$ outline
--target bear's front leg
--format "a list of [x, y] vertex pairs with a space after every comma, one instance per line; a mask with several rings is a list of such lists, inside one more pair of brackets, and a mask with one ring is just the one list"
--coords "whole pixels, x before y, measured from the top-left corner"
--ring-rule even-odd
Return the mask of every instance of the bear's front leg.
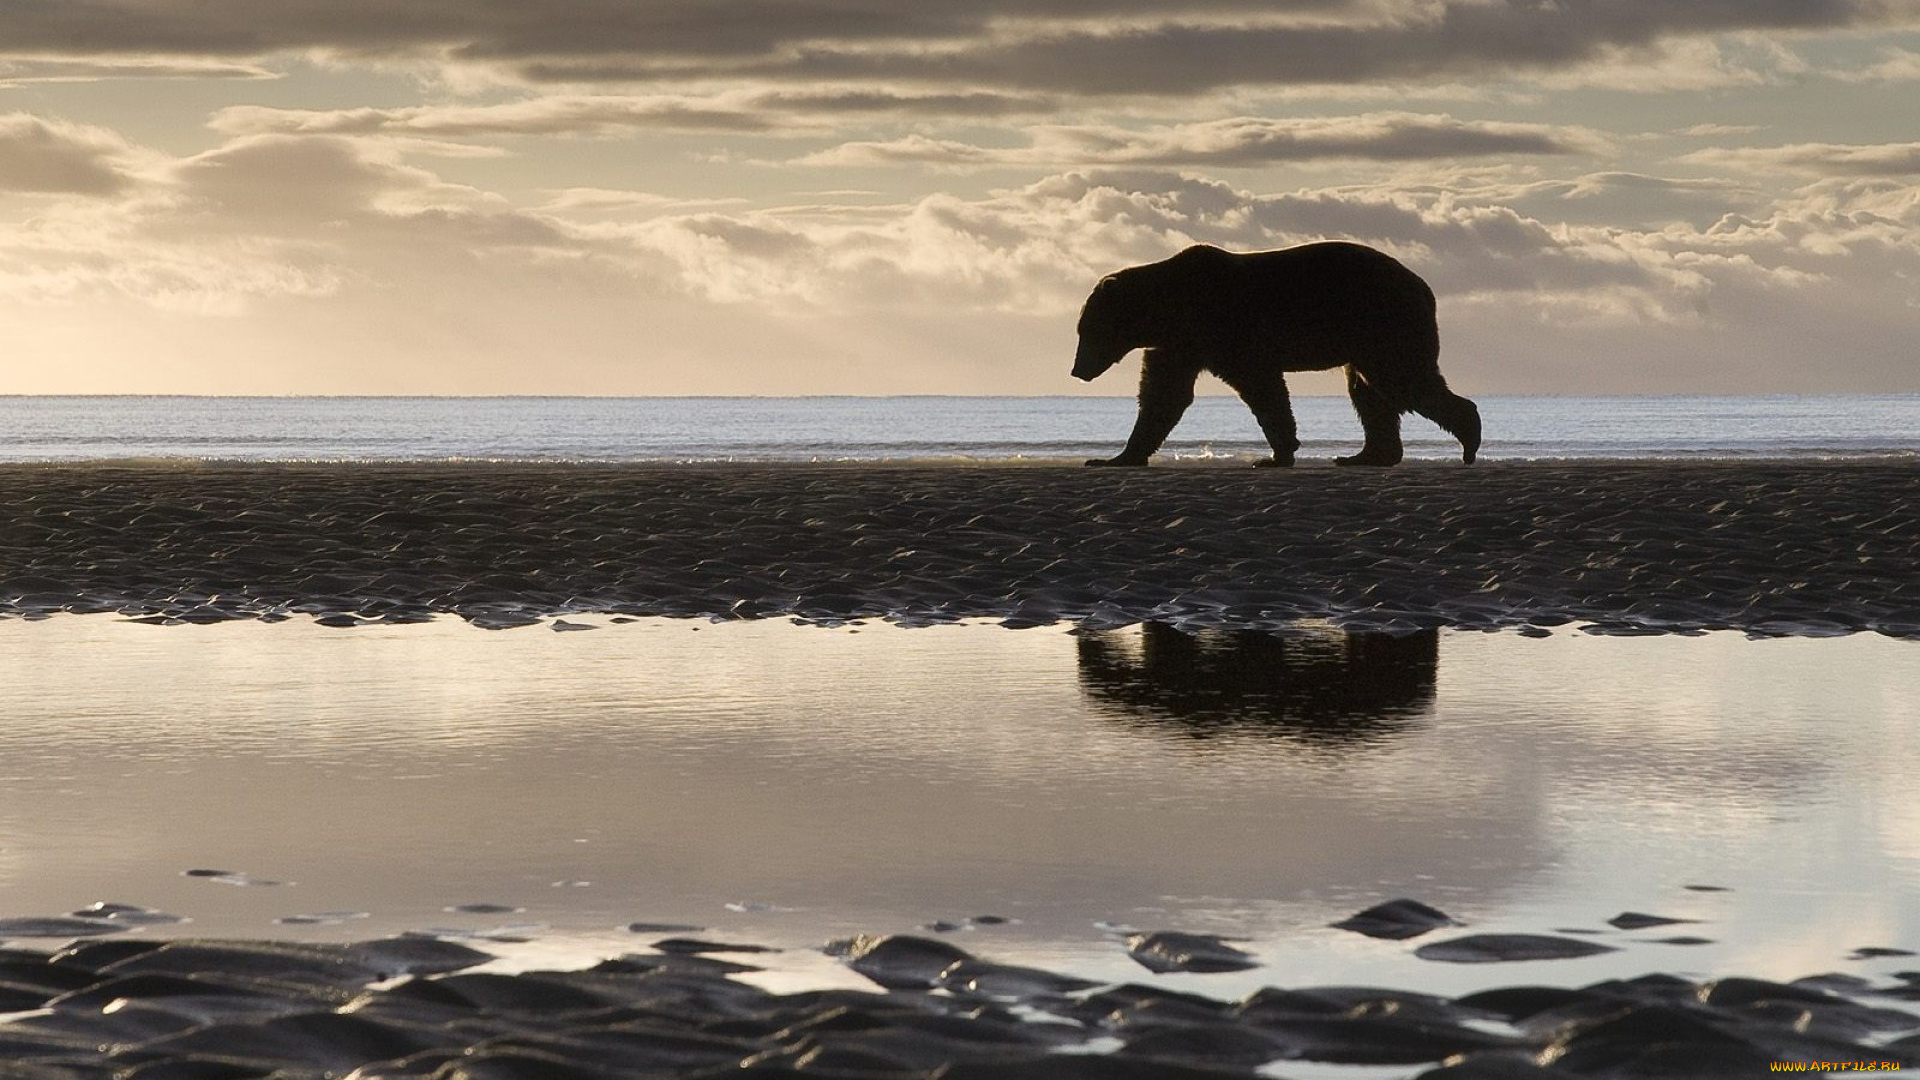
[[1086, 465], [1098, 467], [1143, 467], [1164, 442], [1193, 400], [1195, 383], [1200, 370], [1200, 365], [1157, 349], [1149, 349], [1144, 353], [1139, 396], [1139, 409], [1133, 430], [1124, 449], [1113, 458], [1088, 460]]

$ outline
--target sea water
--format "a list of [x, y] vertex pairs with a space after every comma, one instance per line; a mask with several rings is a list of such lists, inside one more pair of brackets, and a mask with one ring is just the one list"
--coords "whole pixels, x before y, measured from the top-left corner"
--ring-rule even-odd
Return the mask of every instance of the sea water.
[[[168, 459], [243, 461], [940, 462], [1071, 461], [1115, 453], [1130, 429], [1135, 404], [1116, 397], [489, 398], [0, 396], [0, 462]], [[1920, 459], [1920, 394], [1869, 396], [1693, 397], [1485, 397], [1480, 400], [1486, 434], [1481, 456], [1493, 460], [1864, 458]], [[1163, 452], [1169, 460], [1257, 458], [1268, 452], [1252, 416], [1236, 398], [1204, 396], [1196, 401]], [[1360, 427], [1344, 397], [1296, 397], [1304, 460], [1354, 453], [1360, 442]], [[1404, 422], [1409, 457], [1453, 460], [1458, 444], [1417, 415]]]

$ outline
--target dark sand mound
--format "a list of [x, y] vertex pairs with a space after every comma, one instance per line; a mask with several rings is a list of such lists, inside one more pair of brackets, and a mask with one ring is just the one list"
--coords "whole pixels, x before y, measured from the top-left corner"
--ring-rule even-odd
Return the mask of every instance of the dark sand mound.
[[1580, 622], [1599, 632], [1633, 633], [1732, 628], [1761, 634], [1920, 633], [1920, 469], [1892, 463], [1495, 464], [1466, 468], [1097, 471], [1058, 467], [552, 466], [548, 465], [0, 467], [0, 615], [102, 610], [183, 623], [304, 613], [341, 626], [455, 613], [486, 626], [514, 626], [565, 613], [732, 617], [791, 616], [822, 623], [877, 616], [911, 624], [988, 616], [1019, 626], [1070, 620], [1097, 626], [1151, 619], [1192, 627], [1276, 628], [1301, 618], [1328, 617], [1352, 629], [1525, 628]]
[[325, 1076], [365, 1080], [615, 1080], [621, 1078], [787, 1076], [834, 1080], [1251, 1077], [1262, 1064], [1287, 1061], [1406, 1066], [1406, 1075], [1428, 1077], [1714, 1077], [1763, 1075], [1774, 1061], [1920, 1064], [1920, 1017], [1897, 1006], [1920, 996], [1912, 977], [1885, 987], [1841, 975], [1781, 984], [1734, 977], [1703, 984], [1657, 975], [1572, 989], [1520, 986], [1451, 999], [1365, 987], [1266, 988], [1235, 1002], [1142, 985], [1101, 986], [1028, 968], [1006, 968], [938, 942], [900, 936], [846, 942], [854, 967], [890, 990], [772, 993], [737, 980], [741, 965], [685, 954], [633, 954], [581, 971], [533, 971], [511, 976], [470, 970], [487, 957], [456, 943], [405, 937], [345, 945], [193, 940], [89, 942], [52, 955], [0, 949], [0, 999], [16, 1014], [0, 1026], [0, 1075], [11, 1080], [322, 1080]]

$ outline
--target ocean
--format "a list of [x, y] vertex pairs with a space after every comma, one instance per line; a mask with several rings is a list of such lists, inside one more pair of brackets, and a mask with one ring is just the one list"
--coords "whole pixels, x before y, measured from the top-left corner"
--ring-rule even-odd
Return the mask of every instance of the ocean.
[[[945, 462], [1050, 462], [1110, 455], [1122, 444], [1132, 422], [1134, 402], [1116, 397], [841, 397], [751, 398], [0, 396], [0, 462], [57, 462], [166, 459], [216, 461]], [[1486, 436], [1481, 457], [1492, 460], [1672, 459], [1920, 459], [1920, 394], [1744, 397], [1481, 397]], [[1162, 453], [1172, 460], [1256, 458], [1267, 452], [1252, 417], [1236, 398], [1204, 397], [1197, 400]], [[1305, 461], [1353, 453], [1360, 443], [1360, 427], [1344, 397], [1296, 397]], [[1448, 460], [1459, 454], [1454, 441], [1422, 418], [1408, 417], [1405, 426], [1409, 459]]]

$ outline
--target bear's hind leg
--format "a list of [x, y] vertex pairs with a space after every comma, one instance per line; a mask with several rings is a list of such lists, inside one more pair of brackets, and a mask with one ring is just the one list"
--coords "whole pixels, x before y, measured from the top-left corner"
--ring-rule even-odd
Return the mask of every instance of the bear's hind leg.
[[1200, 365], [1157, 349], [1149, 349], [1144, 354], [1139, 396], [1139, 409], [1134, 428], [1123, 451], [1113, 458], [1088, 460], [1086, 464], [1090, 466], [1144, 467], [1179, 421], [1192, 401]]
[[1236, 392], [1253, 413], [1273, 451], [1271, 458], [1255, 462], [1256, 467], [1291, 467], [1300, 444], [1289, 392], [1282, 373], [1276, 371], [1255, 376], [1237, 375], [1223, 378]]
[[1461, 444], [1464, 463], [1474, 463], [1481, 441], [1481, 421], [1478, 408], [1473, 401], [1451, 392], [1444, 385], [1414, 400], [1412, 410], [1431, 420], [1456, 438]]
[[1365, 443], [1358, 454], [1336, 459], [1336, 465], [1388, 467], [1398, 464], [1404, 455], [1400, 431], [1400, 409], [1379, 389], [1367, 383], [1350, 365], [1347, 369], [1349, 397], [1363, 427]]

